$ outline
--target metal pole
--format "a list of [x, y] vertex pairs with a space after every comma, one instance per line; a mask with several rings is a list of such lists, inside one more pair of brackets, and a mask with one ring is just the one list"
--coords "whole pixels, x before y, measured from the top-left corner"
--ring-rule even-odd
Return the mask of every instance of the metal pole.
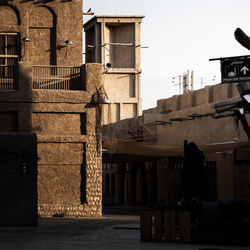
[[181, 94], [181, 77], [183, 76], [179, 75], [179, 94]]
[[194, 73], [195, 72], [191, 71], [191, 88], [192, 92], [194, 88]]
[[186, 93], [187, 91], [187, 75], [184, 71], [183, 76], [183, 93]]

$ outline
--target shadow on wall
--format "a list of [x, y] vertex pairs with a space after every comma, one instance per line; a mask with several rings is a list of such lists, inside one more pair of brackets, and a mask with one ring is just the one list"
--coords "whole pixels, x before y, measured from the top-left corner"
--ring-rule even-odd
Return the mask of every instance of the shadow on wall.
[[0, 195], [1, 199], [0, 214], [0, 226], [37, 226], [37, 158], [37, 139], [34, 134], [26, 133], [0, 133], [0, 169], [1, 173], [0, 178]]
[[0, 226], [33, 226], [37, 225], [38, 208], [37, 207], [37, 159], [37, 136], [31, 133], [32, 113], [31, 107], [32, 99], [32, 91], [31, 68], [24, 63], [20, 62], [17, 68], [15, 79], [15, 83], [10, 91], [1, 91], [5, 89], [0, 88], [0, 98], [3, 103], [0, 107], [0, 169], [1, 173], [0, 178], [0, 197], [1, 201], [0, 212]]

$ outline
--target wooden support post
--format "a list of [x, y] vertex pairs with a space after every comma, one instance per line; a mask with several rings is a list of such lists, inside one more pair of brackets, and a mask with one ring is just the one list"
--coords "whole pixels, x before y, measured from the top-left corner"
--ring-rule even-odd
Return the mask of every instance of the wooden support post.
[[175, 242], [176, 240], [176, 212], [174, 211], [169, 211], [164, 213], [164, 218], [165, 234], [165, 238], [167, 242]]
[[142, 211], [141, 214], [140, 219], [141, 237], [141, 241], [151, 241], [152, 239], [152, 212], [150, 211]]
[[154, 236], [156, 237], [154, 237], [156, 241], [160, 241], [162, 238], [162, 233], [163, 229], [162, 231], [163, 226], [162, 219], [162, 212], [160, 211], [155, 211], [154, 214], [154, 231], [155, 235]]
[[190, 243], [191, 235], [191, 231], [190, 224], [191, 226], [190, 212], [184, 211], [180, 211], [180, 242], [185, 243]]

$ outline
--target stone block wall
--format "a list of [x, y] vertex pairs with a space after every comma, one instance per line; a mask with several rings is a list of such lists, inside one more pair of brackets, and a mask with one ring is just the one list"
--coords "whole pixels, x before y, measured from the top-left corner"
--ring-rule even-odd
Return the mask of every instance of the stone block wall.
[[[19, 37], [20, 50], [19, 55], [21, 60], [37, 65], [72, 65], [74, 66], [82, 64], [82, 25], [83, 21], [82, 16], [82, 0], [68, 1], [55, 0], [53, 1], [41, 1], [37, 0], [31, 1], [24, 1], [20, 0], [6, 1], [2, 0], [0, 3], [0, 31], [5, 32], [16, 33]], [[68, 39], [75, 44], [69, 46], [65, 43]], [[23, 38], [28, 38], [31, 42], [23, 42]]]
[[32, 90], [31, 86], [32, 81], [30, 73], [30, 65], [26, 64], [20, 64], [19, 71], [19, 90], [0, 91], [0, 117], [6, 117], [5, 124], [9, 126], [0, 125], [1, 132], [13, 131], [20, 132], [31, 132], [37, 134], [37, 139], [38, 165], [37, 169], [38, 205], [38, 212], [40, 216], [45, 217], [58, 216], [71, 217], [94, 216], [101, 216], [102, 212], [102, 174], [101, 125], [101, 107], [98, 105], [90, 105], [92, 96], [100, 87], [102, 83], [102, 66], [99, 64], [88, 64], [83, 66], [84, 75], [86, 87], [86, 91], [54, 90]]

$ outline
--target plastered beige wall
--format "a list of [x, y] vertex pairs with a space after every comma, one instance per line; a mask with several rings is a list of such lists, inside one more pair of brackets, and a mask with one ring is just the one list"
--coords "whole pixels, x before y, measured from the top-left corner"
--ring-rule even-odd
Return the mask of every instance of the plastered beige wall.
[[[142, 108], [140, 75], [141, 71], [140, 58], [141, 43], [140, 38], [140, 27], [143, 16], [96, 16], [84, 24], [87, 39], [86, 42], [87, 60], [98, 62], [100, 58], [104, 68], [103, 77], [104, 86], [107, 96], [111, 103], [107, 108], [103, 109], [103, 124], [108, 124], [117, 121], [117, 118], [122, 119], [134, 117], [142, 114]], [[94, 42], [95, 48], [88, 49], [88, 45], [92, 45]], [[116, 115], [119, 109], [120, 114]], [[111, 43], [117, 43], [115, 45]]]

